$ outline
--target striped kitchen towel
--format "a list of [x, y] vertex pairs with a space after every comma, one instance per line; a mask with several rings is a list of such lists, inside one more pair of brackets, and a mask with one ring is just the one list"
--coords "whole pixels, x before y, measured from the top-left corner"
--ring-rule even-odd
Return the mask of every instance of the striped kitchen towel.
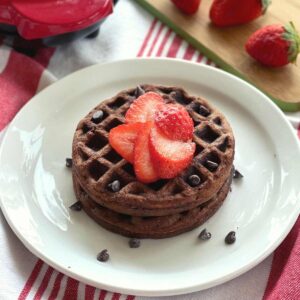
[[[158, 20], [154, 19], [139, 7], [134, 1], [122, 0], [118, 5], [113, 15], [108, 18], [101, 28], [102, 32], [99, 37], [93, 40], [82, 40], [55, 49], [51, 48], [40, 49], [33, 58], [13, 51], [5, 46], [5, 40], [0, 46], [0, 141], [6, 127], [15, 115], [32, 96], [42, 89], [56, 80], [76, 70], [92, 64], [133, 57], [172, 57], [207, 64], [215, 67], [216, 65], [191, 46]], [[0, 299], [6, 300], [15, 299], [107, 299], [119, 300], [146, 299], [145, 297], [137, 297], [130, 295], [122, 295], [95, 288], [68, 277], [58, 272], [30, 253], [15, 236], [7, 224], [0, 211], [0, 268], [1, 272], [0, 281]], [[300, 239], [299, 234], [300, 218], [294, 227], [280, 247], [264, 261], [250, 271], [231, 281], [213, 288], [196, 293], [174, 297], [168, 297], [164, 299], [223, 299], [280, 299], [287, 300], [300, 299]], [[287, 115], [300, 137], [300, 113]]]

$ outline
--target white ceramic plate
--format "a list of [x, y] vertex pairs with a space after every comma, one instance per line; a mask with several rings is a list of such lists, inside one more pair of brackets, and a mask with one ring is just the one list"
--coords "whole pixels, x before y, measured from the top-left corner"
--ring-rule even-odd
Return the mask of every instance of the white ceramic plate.
[[[11, 227], [29, 250], [58, 270], [81, 281], [98, 287], [129, 294], [154, 296], [179, 294], [200, 290], [219, 284], [235, 277], [255, 266], [274, 250], [289, 232], [300, 211], [300, 184], [300, 152], [296, 138], [280, 110], [264, 95], [256, 89], [238, 78], [216, 69], [201, 65], [179, 61], [163, 59], [134, 59], [102, 65], [96, 65], [74, 73], [44, 90], [28, 103], [9, 126], [0, 151], [0, 189], [1, 207]], [[183, 86], [189, 93], [202, 96], [208, 99], [226, 115], [232, 125], [236, 139], [236, 152], [235, 165], [244, 175], [244, 179], [234, 183], [232, 192], [221, 209], [205, 224], [191, 232], [172, 238], [161, 240], [143, 240], [140, 249], [129, 249], [128, 239], [104, 230], [82, 212], [72, 212], [67, 208], [75, 201], [70, 170], [65, 167], [65, 158], [70, 156], [73, 133], [78, 121], [92, 108], [102, 100], [112, 96], [123, 89], [135, 86], [140, 83], [151, 83]], [[109, 250], [112, 260], [104, 264], [96, 261], [96, 254], [105, 247]], [[205, 227], [213, 234], [211, 240], [201, 243], [197, 238], [198, 233]], [[230, 246], [225, 245], [224, 237], [231, 230], [237, 231], [237, 242]]]

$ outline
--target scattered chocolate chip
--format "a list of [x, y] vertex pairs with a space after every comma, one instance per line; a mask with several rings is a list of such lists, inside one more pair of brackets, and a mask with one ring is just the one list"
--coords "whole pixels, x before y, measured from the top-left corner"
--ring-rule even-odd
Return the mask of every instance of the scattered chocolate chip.
[[198, 113], [201, 115], [206, 117], [207, 116], [211, 113], [210, 112], [205, 106], [201, 105], [200, 106], [198, 110]]
[[105, 262], [109, 260], [109, 254], [107, 249], [102, 250], [99, 254], [98, 252], [97, 259], [97, 260], [101, 262]]
[[234, 171], [233, 178], [235, 179], [239, 179], [244, 177], [236, 168]]
[[71, 158], [66, 158], [66, 167], [71, 168], [73, 163], [73, 162]]
[[229, 232], [225, 238], [225, 243], [229, 245], [234, 243], [236, 240], [236, 233], [234, 231], [230, 231], [232, 232]]
[[213, 172], [213, 171], [217, 170], [217, 169], [219, 165], [215, 162], [208, 160], [207, 160], [205, 164], [208, 169]]
[[145, 93], [145, 90], [140, 87], [142, 86], [138, 85], [135, 90], [134, 96], [137, 98]]
[[121, 186], [120, 185], [120, 181], [118, 180], [114, 180], [112, 183], [108, 184], [108, 187], [112, 190], [110, 191], [117, 192], [119, 191]]
[[205, 240], [209, 240], [211, 237], [211, 233], [207, 231], [206, 227], [205, 229], [203, 229], [200, 233], [198, 237], [200, 237], [198, 238], [204, 241]]
[[140, 240], [136, 238], [132, 238], [129, 240], [129, 244], [130, 248], [139, 248], [140, 246]]
[[95, 112], [94, 113], [92, 117], [92, 121], [95, 123], [99, 123], [102, 119], [104, 114], [102, 110], [99, 110]]
[[71, 210], [77, 211], [81, 211], [82, 209], [82, 205], [80, 201], [78, 201], [76, 202], [69, 207]]
[[201, 180], [199, 176], [197, 175], [192, 175], [190, 176], [189, 176], [188, 180], [191, 186], [196, 186], [200, 184]]

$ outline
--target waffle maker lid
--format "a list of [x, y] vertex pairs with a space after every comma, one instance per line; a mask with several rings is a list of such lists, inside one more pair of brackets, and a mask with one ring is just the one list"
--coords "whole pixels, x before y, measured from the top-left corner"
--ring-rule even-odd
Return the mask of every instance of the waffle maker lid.
[[113, 0], [0, 0], [0, 23], [15, 26], [22, 37], [29, 40], [38, 39], [80, 30], [89, 26], [112, 13], [113, 7]]

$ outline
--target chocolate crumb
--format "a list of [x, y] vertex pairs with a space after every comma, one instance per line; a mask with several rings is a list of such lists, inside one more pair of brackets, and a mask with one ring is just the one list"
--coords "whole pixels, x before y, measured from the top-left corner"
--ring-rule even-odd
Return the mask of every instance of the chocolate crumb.
[[233, 178], [235, 179], [239, 179], [245, 177], [236, 169], [235, 168]]
[[229, 232], [225, 238], [225, 243], [229, 245], [234, 243], [236, 240], [236, 235], [235, 231], [230, 231], [232, 232]]
[[98, 261], [103, 262], [107, 262], [109, 259], [109, 254], [107, 249], [102, 250], [99, 254], [98, 252], [97, 259]]
[[66, 166], [67, 168], [71, 168], [73, 164], [72, 158], [66, 158]]
[[82, 209], [82, 205], [80, 201], [78, 201], [76, 202], [69, 207], [71, 210], [77, 211], [81, 211]]
[[140, 243], [141, 243], [139, 239], [136, 238], [132, 238], [129, 240], [129, 244], [130, 248], [138, 248], [140, 247]]
[[198, 237], [200, 238], [198, 239], [204, 240], [202, 241], [209, 240], [211, 237], [211, 233], [207, 231], [206, 227], [205, 229], [203, 229], [200, 233]]

